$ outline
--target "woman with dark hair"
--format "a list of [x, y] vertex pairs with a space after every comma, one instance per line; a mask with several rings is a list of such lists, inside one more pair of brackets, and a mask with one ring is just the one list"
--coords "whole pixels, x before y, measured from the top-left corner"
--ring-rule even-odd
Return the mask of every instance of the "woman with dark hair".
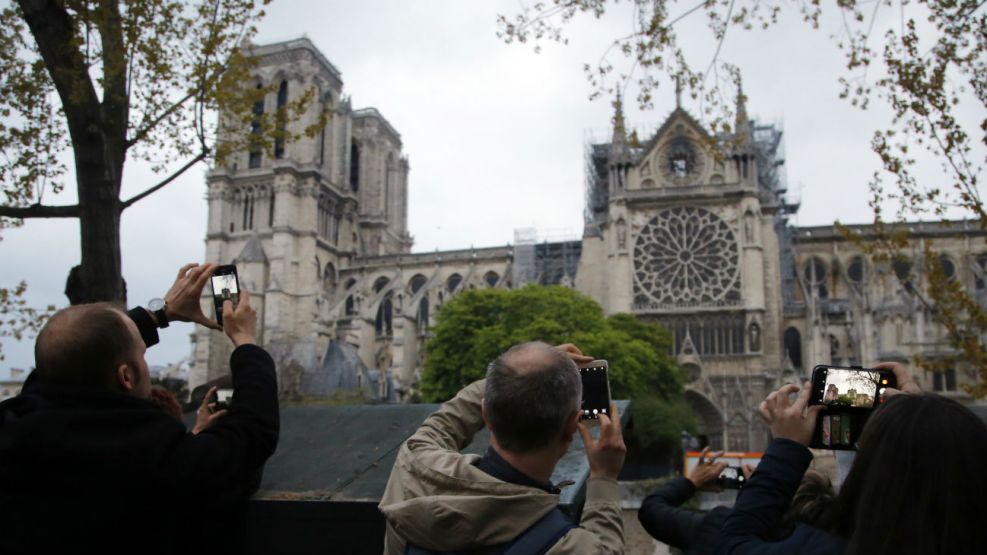
[[[871, 416], [860, 437], [857, 454], [824, 530], [800, 524], [784, 539], [776, 540], [783, 516], [813, 455], [807, 449], [821, 405], [809, 406], [810, 385], [805, 383], [795, 403], [789, 403], [789, 396], [800, 389], [789, 384], [769, 395], [759, 408], [774, 437], [759, 466], [739, 496], [721, 531], [718, 553], [731, 554], [818, 553], [823, 554], [981, 554], [987, 545], [987, 527], [980, 521], [987, 512], [987, 474], [983, 471], [987, 457], [987, 424], [956, 401], [930, 394], [893, 395]], [[904, 392], [920, 393], [916, 383], [900, 364], [882, 364], [877, 367], [893, 369]]]

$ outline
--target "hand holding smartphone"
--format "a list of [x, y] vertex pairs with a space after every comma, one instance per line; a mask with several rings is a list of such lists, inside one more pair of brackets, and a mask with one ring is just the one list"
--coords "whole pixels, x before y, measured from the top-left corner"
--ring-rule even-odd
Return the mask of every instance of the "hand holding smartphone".
[[862, 430], [874, 409], [883, 402], [883, 394], [887, 388], [897, 388], [897, 383], [894, 373], [890, 370], [865, 369], [860, 367], [842, 367], [819, 365], [814, 368], [811, 382], [812, 392], [809, 405], [824, 405], [816, 424], [816, 428], [809, 446], [816, 449], [855, 450]]
[[222, 327], [223, 325], [223, 303], [227, 300], [231, 300], [235, 309], [239, 301], [240, 286], [235, 265], [223, 265], [216, 268], [210, 280], [217, 323]]
[[608, 376], [608, 364], [606, 360], [595, 360], [579, 367], [579, 371], [582, 382], [581, 420], [598, 420], [600, 414], [605, 414], [610, 418], [611, 397]]

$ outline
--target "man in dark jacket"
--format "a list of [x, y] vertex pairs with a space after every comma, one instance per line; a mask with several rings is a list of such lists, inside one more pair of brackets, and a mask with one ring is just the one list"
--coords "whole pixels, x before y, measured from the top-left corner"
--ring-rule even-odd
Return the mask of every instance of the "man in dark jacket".
[[255, 489], [260, 468], [276, 447], [279, 427], [276, 377], [272, 358], [255, 344], [256, 315], [243, 291], [236, 309], [228, 300], [223, 309], [225, 332], [236, 346], [230, 360], [235, 391], [229, 411], [196, 434], [187, 432], [183, 424], [150, 403], [150, 377], [144, 356], [145, 348], [157, 342], [156, 327], [166, 327], [168, 321], [192, 321], [219, 328], [202, 313], [199, 297], [215, 266], [187, 265], [165, 297], [165, 306], [154, 313], [139, 307], [126, 314], [108, 304], [77, 305], [55, 313], [39, 334], [35, 348], [36, 368], [21, 395], [0, 404], [0, 553], [194, 553], [204, 550], [204, 538], [226, 535], [229, 530], [203, 530], [203, 523], [221, 521]]

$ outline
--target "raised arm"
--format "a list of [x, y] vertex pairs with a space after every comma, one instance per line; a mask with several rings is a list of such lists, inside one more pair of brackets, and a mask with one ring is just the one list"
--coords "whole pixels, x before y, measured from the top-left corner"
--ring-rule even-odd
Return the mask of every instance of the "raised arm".
[[429, 448], [458, 451], [468, 446], [476, 433], [484, 427], [481, 406], [486, 380], [479, 380], [462, 389], [454, 398], [446, 402], [434, 413], [427, 418], [413, 435], [407, 441], [407, 447], [412, 451]]

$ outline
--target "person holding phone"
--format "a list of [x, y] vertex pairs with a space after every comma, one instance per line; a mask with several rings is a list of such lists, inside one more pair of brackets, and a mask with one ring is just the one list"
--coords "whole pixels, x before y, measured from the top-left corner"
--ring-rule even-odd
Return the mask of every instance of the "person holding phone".
[[229, 361], [237, 393], [226, 415], [206, 415], [196, 435], [187, 431], [184, 424], [153, 403], [145, 349], [158, 341], [157, 329], [167, 327], [169, 321], [192, 321], [215, 328], [219, 326], [203, 314], [199, 298], [215, 264], [183, 266], [160, 306], [123, 311], [108, 303], [77, 305], [56, 312], [43, 327], [34, 345], [36, 366], [20, 395], [0, 404], [0, 522], [5, 523], [0, 539], [0, 553], [181, 553], [228, 549], [231, 520], [256, 486], [260, 468], [276, 448], [279, 428], [277, 384], [273, 359], [255, 342], [256, 314], [243, 290], [236, 310], [228, 300], [224, 306], [224, 331], [236, 346]]
[[[831, 554], [852, 553], [881, 555], [914, 554], [936, 555], [981, 553], [987, 543], [987, 528], [980, 522], [987, 509], [987, 476], [982, 469], [987, 456], [987, 425], [969, 410], [953, 400], [933, 394], [924, 394], [902, 364], [881, 362], [875, 369], [888, 369], [894, 373], [899, 388], [885, 391], [886, 401], [877, 408], [864, 427], [853, 464], [823, 527], [797, 525], [785, 539], [776, 538], [783, 526], [782, 517], [812, 456], [808, 449], [822, 405], [808, 406], [812, 388], [808, 382], [801, 388], [791, 383], [770, 394], [758, 408], [774, 436], [754, 474], [740, 494], [720, 533], [717, 553], [737, 555], [743, 554], [808, 553]], [[794, 403], [788, 400], [793, 393], [799, 393]]]
[[[730, 507], [720, 506], [706, 512], [693, 511], [680, 507], [700, 491], [722, 492], [719, 480], [720, 474], [728, 467], [727, 463], [716, 461], [724, 452], [709, 453], [709, 447], [703, 449], [698, 462], [687, 477], [678, 476], [670, 479], [644, 499], [638, 512], [638, 518], [645, 530], [655, 539], [670, 546], [679, 548], [687, 554], [706, 554], [713, 553], [717, 533], [730, 511]], [[754, 470], [746, 464], [741, 467], [746, 479]]]
[[[514, 346], [490, 364], [486, 379], [470, 384], [423, 422], [414, 435], [401, 446], [379, 507], [387, 520], [384, 555], [413, 555], [466, 552], [499, 552], [560, 555], [579, 554], [607, 555], [624, 553], [624, 535], [616, 481], [626, 453], [616, 406], [598, 416], [600, 434], [595, 440], [581, 417], [581, 382], [576, 364], [593, 361], [571, 344], [554, 348], [540, 341]], [[589, 469], [585, 503], [578, 526], [558, 510], [560, 488], [550, 481], [557, 462], [566, 454], [578, 429], [584, 443]], [[482, 457], [459, 453], [485, 425], [491, 432], [490, 447]]]

